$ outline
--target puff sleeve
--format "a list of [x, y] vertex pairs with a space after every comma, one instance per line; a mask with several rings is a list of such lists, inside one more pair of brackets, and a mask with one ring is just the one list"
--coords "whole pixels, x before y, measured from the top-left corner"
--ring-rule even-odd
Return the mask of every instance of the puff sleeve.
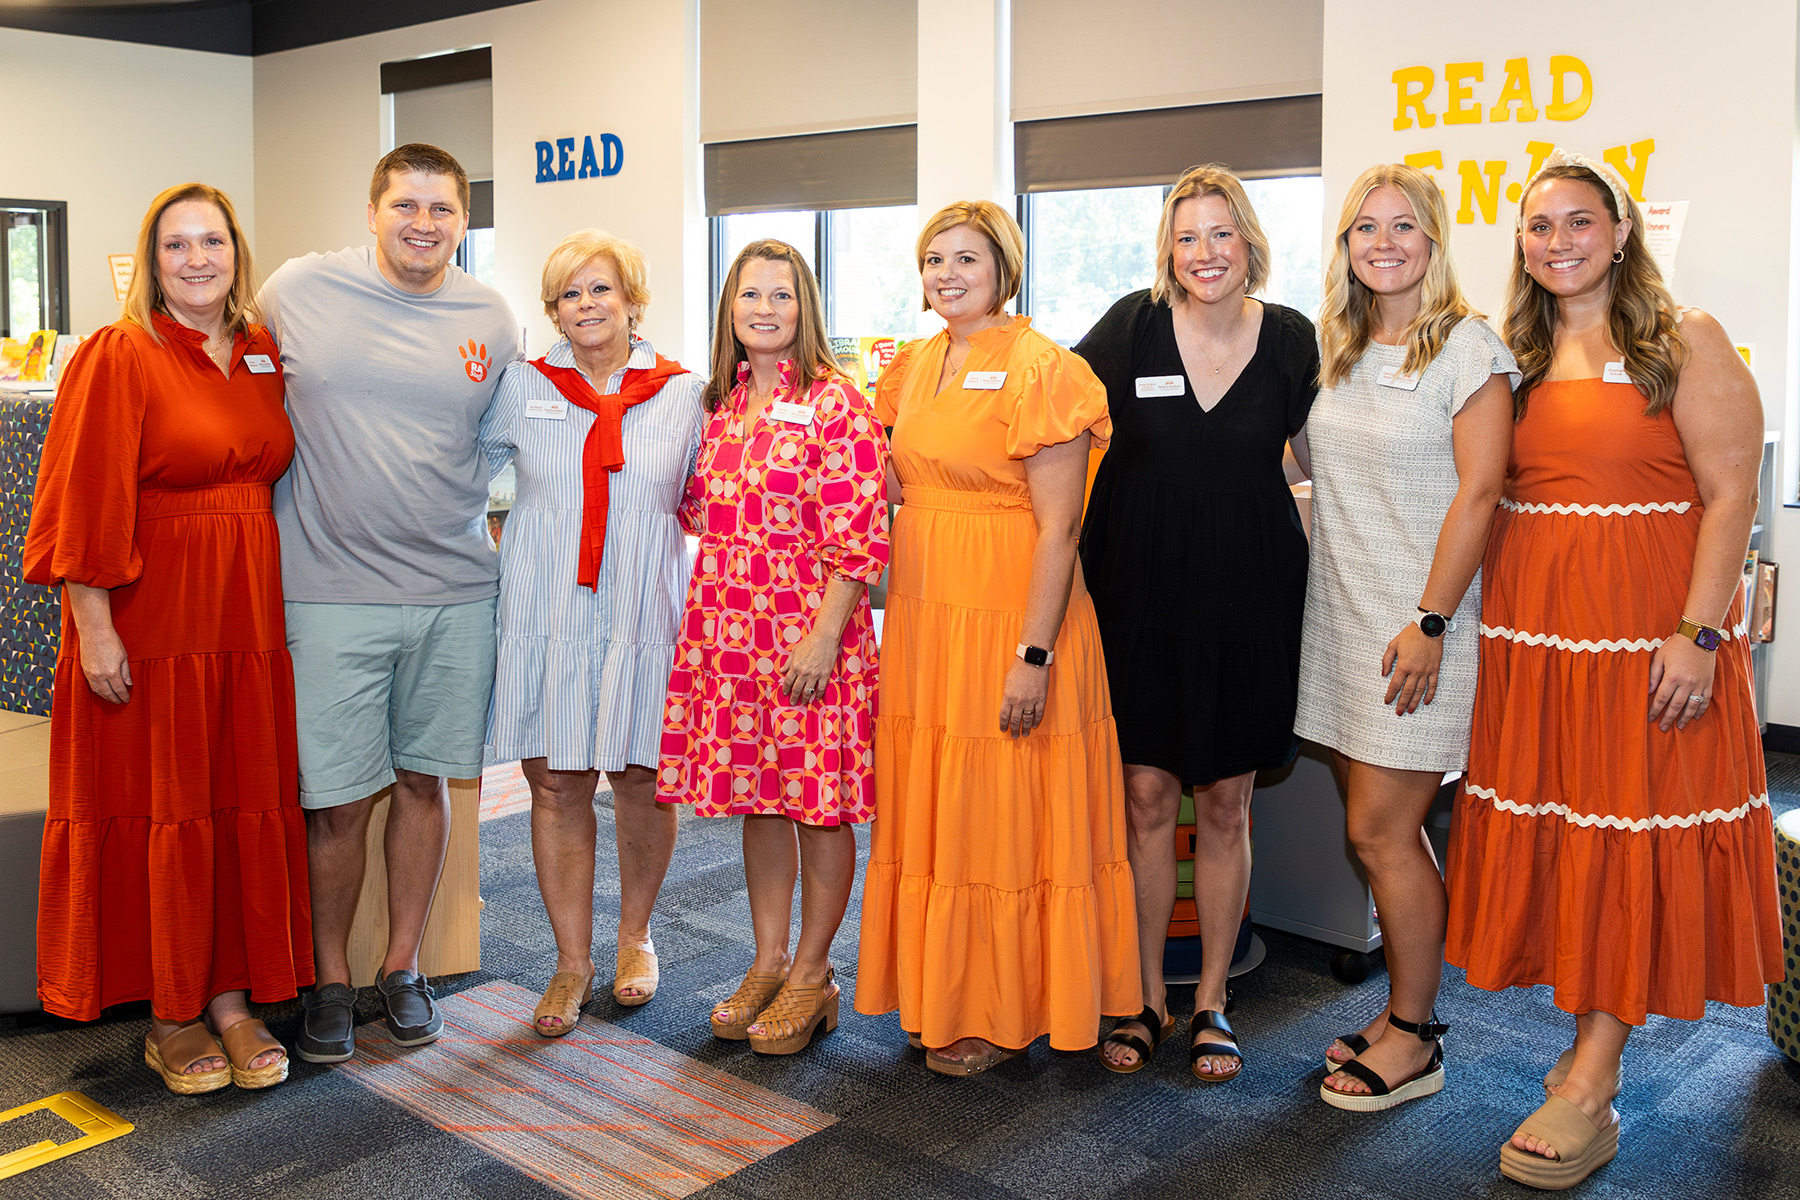
[[819, 412], [817, 439], [820, 459], [815, 469], [818, 555], [823, 573], [873, 583], [879, 580], [887, 564], [889, 553], [885, 480], [888, 452], [879, 417], [866, 397], [844, 379], [835, 376], [815, 385], [813, 401]]
[[23, 576], [30, 582], [54, 586], [66, 581], [107, 590], [130, 584], [142, 576], [143, 565], [135, 540], [139, 492], [140, 452], [149, 388], [133, 337], [116, 324], [98, 331], [69, 362], [60, 382], [39, 467], [30, 523], [23, 552]]
[[874, 403], [874, 414], [883, 426], [892, 427], [896, 421], [904, 384], [904, 379], [917, 346], [921, 344], [921, 340], [914, 340], [901, 347], [879, 375]]
[[1027, 458], [1046, 447], [1070, 441], [1083, 432], [1092, 433], [1095, 446], [1105, 446], [1112, 431], [1105, 386], [1082, 358], [1053, 344], [1024, 370], [1013, 404], [1006, 437], [1006, 454], [1013, 459]]
[[1469, 398], [1495, 374], [1507, 374], [1510, 386], [1515, 392], [1522, 378], [1513, 355], [1486, 321], [1479, 317], [1467, 317], [1453, 330], [1439, 356], [1452, 372], [1453, 385], [1450, 397], [1449, 414], [1453, 417], [1458, 414]]

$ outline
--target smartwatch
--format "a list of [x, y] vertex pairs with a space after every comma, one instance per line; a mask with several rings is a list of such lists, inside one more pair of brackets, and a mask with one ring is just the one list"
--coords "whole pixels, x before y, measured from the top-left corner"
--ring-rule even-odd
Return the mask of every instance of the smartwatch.
[[1441, 638], [1446, 630], [1453, 627], [1452, 622], [1441, 614], [1419, 607], [1415, 622], [1423, 633], [1430, 638]]
[[1054, 658], [1053, 652], [1047, 649], [1020, 643], [1016, 648], [1016, 655], [1029, 665], [1037, 667], [1046, 667], [1052, 663]]
[[1684, 615], [1678, 625], [1677, 634], [1689, 637], [1697, 646], [1706, 651], [1716, 651], [1724, 639], [1723, 629], [1708, 626], [1694, 621]]

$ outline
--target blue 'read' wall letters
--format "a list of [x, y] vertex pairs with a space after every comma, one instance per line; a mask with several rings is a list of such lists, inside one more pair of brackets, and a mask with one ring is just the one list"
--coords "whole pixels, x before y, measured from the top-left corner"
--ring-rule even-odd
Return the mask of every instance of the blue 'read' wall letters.
[[621, 171], [624, 159], [623, 146], [620, 138], [609, 132], [600, 135], [600, 155], [596, 155], [593, 135], [584, 135], [578, 168], [575, 153], [575, 138], [568, 137], [536, 142], [536, 182], [541, 183], [617, 175]]

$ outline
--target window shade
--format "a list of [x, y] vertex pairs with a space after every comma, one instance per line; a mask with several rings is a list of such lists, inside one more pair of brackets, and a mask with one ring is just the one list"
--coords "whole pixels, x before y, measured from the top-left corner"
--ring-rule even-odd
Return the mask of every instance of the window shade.
[[803, 136], [712, 143], [703, 147], [707, 215], [798, 209], [826, 209], [915, 204], [917, 185], [917, 126], [901, 125]]

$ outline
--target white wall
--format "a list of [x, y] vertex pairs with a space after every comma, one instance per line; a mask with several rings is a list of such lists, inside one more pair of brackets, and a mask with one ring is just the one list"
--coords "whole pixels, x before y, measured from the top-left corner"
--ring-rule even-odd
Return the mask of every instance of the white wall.
[[10, 144], [0, 176], [0, 197], [68, 202], [70, 332], [88, 334], [118, 318], [107, 255], [132, 252], [143, 214], [156, 193], [173, 184], [198, 180], [226, 191], [255, 245], [252, 151], [252, 64], [248, 58], [0, 28], [0, 81], [4, 79]]
[[[1789, 414], [1790, 265], [1796, 102], [1796, 12], [1792, 0], [1744, 0], [1733, 9], [1734, 28], [1758, 31], [1755, 37], [1696, 36], [1685, 5], [1627, 0], [1593, 0], [1572, 24], [1562, 3], [1528, 3], [1498, 21], [1486, 7], [1441, 6], [1422, 22], [1416, 5], [1393, 0], [1326, 5], [1324, 29], [1324, 178], [1328, 226], [1334, 227], [1342, 197], [1366, 166], [1436, 149], [1445, 165], [1434, 173], [1455, 211], [1463, 206], [1462, 160], [1505, 163], [1492, 224], [1476, 202], [1469, 205], [1472, 222], [1455, 226], [1452, 243], [1470, 299], [1490, 314], [1499, 310], [1518, 205], [1505, 189], [1522, 183], [1529, 166], [1528, 141], [1562, 144], [1597, 158], [1608, 148], [1655, 140], [1643, 178], [1646, 199], [1692, 201], [1676, 269], [1676, 297], [1714, 313], [1736, 341], [1755, 344], [1754, 374], [1761, 389], [1768, 428], [1795, 433]], [[1767, 720], [1800, 725], [1800, 637], [1791, 629], [1771, 647], [1772, 685]], [[1576, 56], [1592, 73], [1592, 101], [1585, 113], [1571, 120], [1549, 120], [1551, 54]], [[1428, 66], [1436, 79], [1426, 104], [1435, 124], [1396, 130], [1396, 69]], [[1525, 58], [1537, 120], [1490, 121], [1510, 60]], [[1484, 79], [1466, 84], [1482, 113], [1479, 123], [1447, 123], [1446, 63], [1482, 62]], [[1777, 508], [1772, 558], [1800, 561], [1800, 513]]]
[[[370, 173], [382, 149], [379, 63], [485, 44], [492, 45], [497, 283], [526, 327], [533, 356], [548, 348], [553, 335], [538, 298], [543, 259], [563, 235], [593, 225], [634, 241], [647, 255], [653, 298], [642, 331], [664, 354], [704, 367], [704, 240], [695, 277], [693, 228], [700, 223], [694, 0], [538, 0], [533, 3], [260, 57], [255, 61], [256, 181], [263, 202], [259, 257], [265, 273], [292, 255], [371, 242], [365, 217]], [[625, 145], [624, 168], [615, 176], [541, 184], [534, 182], [536, 141], [600, 135], [615, 133]]]

